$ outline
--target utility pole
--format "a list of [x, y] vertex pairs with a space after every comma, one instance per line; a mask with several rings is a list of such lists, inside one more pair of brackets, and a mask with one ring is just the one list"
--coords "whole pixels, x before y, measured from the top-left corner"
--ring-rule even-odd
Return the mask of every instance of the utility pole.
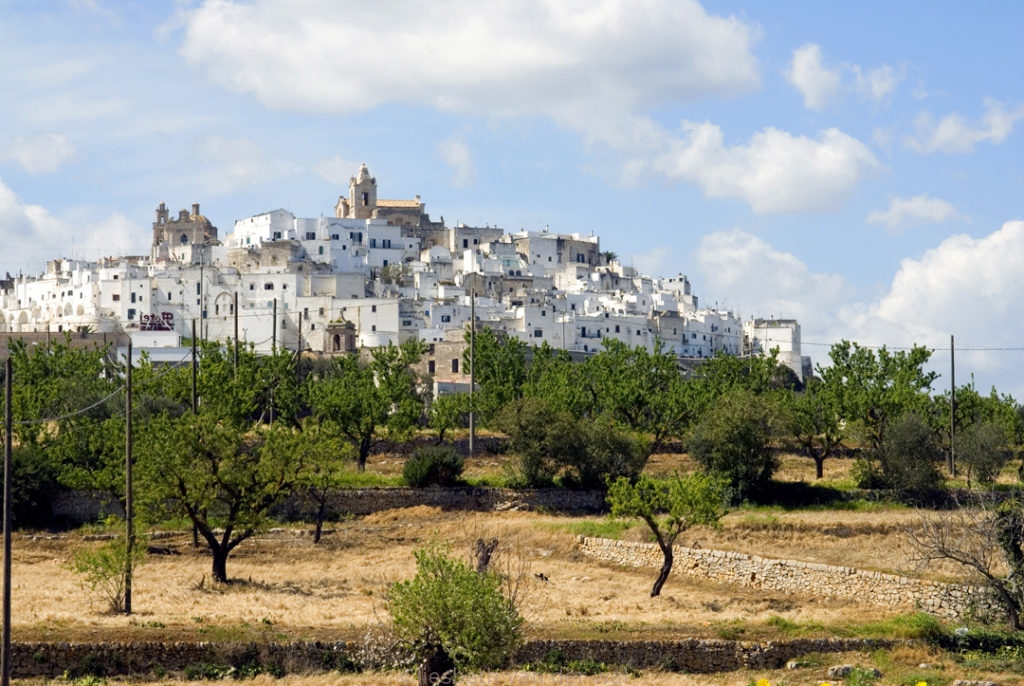
[[955, 363], [954, 336], [951, 334], [950, 341], [951, 362], [950, 411], [950, 446], [948, 464], [947, 466], [951, 477], [956, 477], [955, 452], [954, 444], [955, 438], [955, 394], [956, 390], [955, 383]]
[[2, 615], [3, 633], [0, 653], [0, 685], [9, 686], [11, 669], [10, 658], [11, 648], [10, 644], [11, 612], [11, 513], [12, 431], [13, 427], [12, 414], [12, 386], [13, 366], [9, 350], [5, 366], [5, 421], [4, 444], [3, 507], [3, 602]]
[[234, 345], [233, 356], [234, 374], [237, 379], [238, 366], [239, 346], [238, 321], [239, 323], [238, 300], [238, 294], [236, 290], [233, 297], [233, 308], [234, 330]]
[[278, 299], [274, 298], [273, 303], [273, 313], [272, 336], [272, 351], [276, 354], [277, 342], [277, 300]]
[[192, 319], [192, 326], [191, 367], [191, 402], [193, 415], [198, 415], [197, 377], [197, 371], [198, 367], [197, 362], [196, 324], [195, 319]]
[[132, 343], [130, 338], [127, 347], [125, 424], [126, 454], [125, 508], [126, 530], [125, 586], [124, 599], [124, 610], [126, 615], [132, 615], [132, 598], [133, 556], [135, 545], [133, 489], [133, 443], [132, 402]]
[[469, 456], [473, 458], [475, 447], [475, 417], [474, 398], [475, 374], [475, 290], [471, 294], [471, 315], [470, 338], [470, 384], [469, 395], [470, 403], [469, 426]]

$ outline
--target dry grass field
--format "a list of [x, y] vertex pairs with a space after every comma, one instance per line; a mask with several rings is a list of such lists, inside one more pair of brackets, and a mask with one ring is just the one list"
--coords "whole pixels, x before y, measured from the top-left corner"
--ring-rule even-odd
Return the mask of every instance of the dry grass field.
[[[227, 561], [231, 584], [211, 584], [209, 555], [184, 532], [156, 542], [169, 554], [150, 555], [136, 571], [132, 617], [108, 614], [101, 597], [84, 589], [66, 564], [79, 546], [95, 545], [76, 531], [59, 535], [19, 533], [13, 547], [12, 640], [355, 640], [387, 620], [385, 593], [389, 584], [414, 574], [413, 551], [434, 537], [449, 541], [454, 551], [468, 557], [471, 545], [479, 537], [500, 539], [498, 566], [506, 570], [526, 570], [524, 607], [529, 637], [638, 639], [696, 637], [765, 640], [783, 638], [779, 626], [800, 627], [797, 636], [858, 636], [865, 625], [890, 621], [894, 612], [855, 603], [721, 586], [672, 575], [658, 599], [647, 595], [657, 570], [623, 568], [584, 557], [576, 550], [577, 535], [588, 528], [609, 530], [607, 519], [528, 512], [485, 513], [448, 511], [423, 506], [382, 512], [331, 524], [320, 545], [313, 545], [310, 531], [301, 527], [274, 530], [242, 544]], [[910, 508], [868, 508], [847, 510], [740, 509], [727, 514], [720, 529], [698, 528], [685, 533], [682, 543], [763, 555], [947, 579], [958, 576], [952, 568], [913, 569], [912, 552], [902, 531], [918, 522], [919, 514]], [[746, 684], [763, 676], [775, 684], [816, 684], [824, 680], [821, 669], [771, 674], [732, 673], [716, 676], [645, 674], [641, 679], [613, 673], [587, 678], [526, 673], [474, 675], [459, 681], [464, 684], [633, 684], [641, 686], [696, 684]], [[910, 675], [918, 664], [949, 659], [930, 655], [925, 648], [906, 648], [880, 655], [826, 656], [828, 664], [845, 661], [877, 664]], [[273, 683], [285, 686], [312, 684], [414, 684], [407, 674], [287, 678]], [[792, 458], [784, 462], [783, 473], [794, 479], [813, 479], [813, 462]], [[688, 465], [677, 456], [656, 456], [653, 471], [685, 471]], [[843, 461], [832, 460], [825, 475], [835, 482], [845, 478]], [[620, 532], [622, 539], [647, 540], [647, 531], [637, 524]], [[480, 458], [494, 462], [479, 469], [500, 469], [499, 458]], [[369, 465], [385, 473], [386, 458]], [[1024, 683], [1004, 674], [999, 683]], [[959, 669], [950, 663], [948, 676]]]

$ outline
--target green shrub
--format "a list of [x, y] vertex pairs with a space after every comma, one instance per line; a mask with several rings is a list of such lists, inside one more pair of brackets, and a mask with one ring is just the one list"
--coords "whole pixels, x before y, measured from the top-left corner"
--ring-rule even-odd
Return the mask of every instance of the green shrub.
[[467, 562], [451, 557], [445, 547], [433, 542], [427, 547], [416, 551], [417, 573], [413, 579], [394, 584], [388, 591], [388, 603], [397, 636], [411, 646], [422, 660], [441, 654], [448, 656], [459, 670], [493, 669], [506, 665], [521, 641], [522, 620], [514, 599], [503, 593], [503, 577], [490, 572], [478, 573]]
[[[118, 536], [96, 547], [84, 548], [75, 553], [67, 564], [68, 568], [80, 576], [82, 585], [99, 594], [107, 601], [109, 612], [120, 613], [125, 611], [125, 595], [127, 586], [126, 569], [126, 539], [122, 536]], [[145, 550], [143, 546], [136, 544], [133, 553], [133, 567], [137, 567], [144, 560]]]
[[451, 447], [441, 446], [432, 446], [417, 449], [411, 457], [407, 459], [403, 469], [403, 479], [408, 486], [418, 487], [432, 485], [452, 485], [457, 482], [464, 468], [464, 457]]

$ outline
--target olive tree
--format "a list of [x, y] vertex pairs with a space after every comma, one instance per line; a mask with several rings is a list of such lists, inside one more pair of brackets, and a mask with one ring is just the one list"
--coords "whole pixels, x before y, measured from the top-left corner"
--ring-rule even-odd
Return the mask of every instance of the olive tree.
[[650, 593], [651, 597], [658, 596], [672, 569], [674, 557], [673, 546], [678, 536], [693, 525], [716, 525], [724, 512], [723, 503], [725, 484], [721, 479], [703, 473], [695, 473], [684, 477], [677, 476], [666, 480], [658, 480], [642, 474], [635, 482], [623, 477], [611, 483], [607, 498], [613, 516], [640, 519], [650, 528], [665, 559]]

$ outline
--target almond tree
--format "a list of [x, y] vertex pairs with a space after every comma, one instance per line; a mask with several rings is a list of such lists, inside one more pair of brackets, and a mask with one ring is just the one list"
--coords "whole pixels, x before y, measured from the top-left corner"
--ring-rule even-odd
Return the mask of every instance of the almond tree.
[[724, 483], [715, 477], [700, 473], [695, 473], [684, 477], [676, 476], [670, 479], [658, 480], [642, 474], [635, 482], [623, 477], [611, 483], [607, 498], [613, 516], [640, 519], [650, 528], [665, 559], [650, 594], [652, 598], [658, 596], [671, 571], [674, 559], [673, 546], [678, 536], [693, 525], [717, 525], [723, 513]]

